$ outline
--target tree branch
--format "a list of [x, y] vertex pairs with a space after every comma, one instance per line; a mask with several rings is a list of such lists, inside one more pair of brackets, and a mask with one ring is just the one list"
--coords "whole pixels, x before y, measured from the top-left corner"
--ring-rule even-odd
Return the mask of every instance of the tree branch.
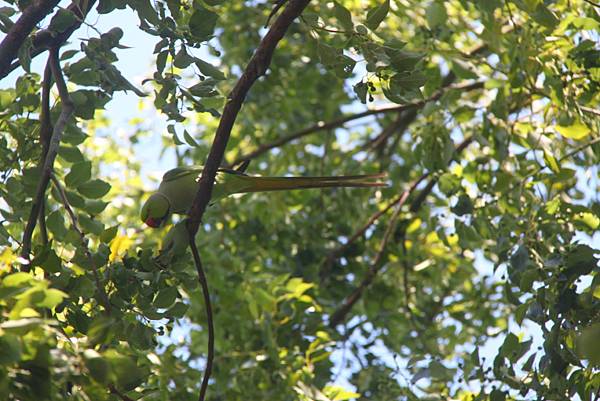
[[302, 12], [311, 0], [290, 0], [261, 42], [250, 60], [244, 72], [228, 97], [216, 133], [199, 182], [199, 187], [189, 212], [188, 229], [193, 236], [197, 231], [203, 214], [210, 199], [217, 170], [220, 167], [233, 125], [247, 93], [255, 81], [265, 73], [269, 65], [276, 46], [282, 38], [290, 25]]
[[0, 77], [4, 77], [11, 71], [10, 68], [12, 62], [18, 55], [19, 50], [29, 35], [38, 23], [48, 15], [58, 4], [60, 0], [36, 0], [25, 9], [19, 18], [11, 28], [0, 45]]
[[[44, 71], [42, 86], [40, 121], [40, 142], [42, 145], [42, 149], [40, 157], [39, 165], [43, 165], [47, 154], [52, 133], [52, 125], [50, 117], [50, 91], [53, 83], [52, 78], [52, 73], [50, 65], [50, 60], [49, 58]], [[38, 220], [43, 244], [48, 245], [48, 236], [45, 218], [46, 212], [46, 203], [44, 199], [41, 204]]]
[[[425, 173], [406, 190], [400, 197], [397, 204], [397, 209], [392, 218], [392, 222], [388, 228], [381, 243], [379, 251], [374, 261], [371, 265], [365, 276], [359, 285], [332, 314], [330, 320], [330, 326], [334, 327], [341, 324], [356, 302], [361, 298], [364, 291], [371, 283], [381, 268], [380, 263], [381, 256], [389, 239], [388, 232], [393, 223], [395, 225], [395, 217], [399, 212], [411, 193], [415, 190], [419, 183], [429, 175], [429, 173]], [[409, 210], [414, 213], [418, 211], [429, 194], [437, 182], [437, 178], [433, 177], [429, 182], [426, 187], [422, 189], [418, 196], [412, 201]], [[454, 155], [451, 162], [455, 160], [456, 156], [474, 141], [474, 137], [467, 137], [455, 148]]]
[[381, 210], [371, 215], [371, 216], [364, 225], [357, 230], [344, 244], [342, 244], [333, 250], [328, 254], [324, 263], [321, 269], [321, 278], [322, 280], [328, 276], [333, 262], [345, 252], [349, 247], [353, 243], [357, 240], [382, 216], [387, 213], [390, 209], [399, 204], [404, 204], [409, 195], [417, 188], [420, 183], [428, 177], [430, 173], [428, 172], [422, 175], [416, 180], [412, 182], [407, 190], [406, 190]]
[[67, 213], [70, 218], [72, 227], [79, 235], [83, 250], [93, 271], [96, 286], [100, 295], [101, 302], [103, 305], [107, 314], [110, 314], [111, 307], [109, 299], [103, 284], [100, 279], [98, 268], [89, 249], [87, 240], [83, 231], [79, 228], [78, 219], [71, 206], [68, 200], [64, 189], [54, 174], [52, 172], [51, 178], [56, 188]]
[[[95, 4], [97, 0], [81, 0], [78, 2], [72, 2], [66, 9], [70, 11], [78, 18], [72, 24], [63, 31], [58, 33], [46, 29], [38, 31], [33, 38], [33, 48], [31, 54], [32, 59], [43, 53], [46, 49], [54, 47], [60, 47], [65, 43], [75, 30], [79, 28], [92, 8]], [[18, 61], [11, 63], [15, 59], [15, 55], [11, 58], [6, 60], [6, 67], [0, 67], [0, 79], [5, 77], [21, 65]], [[45, 1], [41, 0], [42, 4]], [[0, 60], [5, 60], [1, 58]]]
[[239, 156], [229, 165], [234, 165], [257, 157], [270, 150], [281, 146], [287, 143], [303, 137], [320, 131], [333, 129], [341, 126], [348, 122], [373, 115], [380, 114], [390, 113], [422, 108], [428, 103], [439, 99], [443, 94], [452, 89], [459, 89], [465, 91], [475, 90], [483, 87], [483, 82], [478, 82], [456, 85], [449, 85], [437, 91], [429, 98], [415, 102], [402, 105], [381, 107], [364, 111], [359, 113], [344, 116], [328, 122], [320, 122], [304, 129], [278, 139], [270, 143], [259, 146], [257, 149], [247, 154]]
[[350, 311], [353, 306], [360, 298], [365, 289], [370, 285], [381, 267], [381, 261], [386, 248], [392, 233], [393, 233], [403, 205], [411, 192], [412, 186], [404, 192], [401, 201], [396, 205], [396, 209], [390, 220], [389, 224], [380, 243], [379, 250], [361, 283], [335, 312], [331, 315], [330, 322], [330, 326], [334, 328], [336, 326], [341, 323], [346, 314]]
[[208, 335], [208, 351], [206, 365], [199, 395], [199, 401], [203, 401], [204, 400], [209, 380], [211, 375], [214, 358], [214, 330], [213, 315], [208, 284], [201, 260], [200, 255], [195, 243], [194, 237], [190, 235], [190, 248], [191, 248], [200, 284], [202, 289], [205, 305], [207, 317]]
[[195, 236], [197, 232], [203, 215], [210, 200], [217, 170], [221, 164], [233, 125], [249, 90], [257, 79], [265, 74], [269, 65], [276, 46], [292, 23], [302, 12], [311, 0], [290, 0], [284, 9], [259, 44], [242, 75], [229, 95], [221, 118], [199, 182], [199, 186], [188, 214], [187, 226], [190, 245], [194, 259], [200, 283], [202, 287], [207, 313], [209, 336], [207, 363], [199, 395], [199, 400], [203, 401], [205, 396], [214, 358], [214, 331], [208, 284], [201, 262], [200, 256], [195, 243]]
[[[64, 128], [73, 111], [74, 107], [69, 95], [62, 73], [59, 62], [58, 48], [54, 48], [50, 50], [49, 61], [53, 76], [57, 85], [61, 102], [62, 109], [58, 119], [54, 127], [50, 141], [47, 154], [40, 172], [41, 176], [37, 188], [35, 197], [32, 202], [31, 210], [28, 221], [25, 228], [23, 236], [21, 256], [25, 259], [29, 261], [31, 249], [31, 240], [36, 224], [36, 220], [40, 211], [41, 204], [44, 200], [45, 193], [53, 170], [54, 161], [56, 157]], [[23, 271], [29, 271], [29, 264], [23, 266]]]

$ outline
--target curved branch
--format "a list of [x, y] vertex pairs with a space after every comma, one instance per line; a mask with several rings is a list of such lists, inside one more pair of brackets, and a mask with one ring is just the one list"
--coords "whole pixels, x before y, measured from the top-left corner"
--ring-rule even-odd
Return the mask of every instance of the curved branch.
[[320, 131], [333, 129], [342, 126], [348, 122], [364, 118], [372, 115], [399, 112], [414, 109], [420, 109], [430, 102], [438, 100], [443, 94], [452, 89], [459, 89], [465, 91], [475, 90], [483, 87], [483, 82], [475, 82], [457, 85], [449, 85], [437, 91], [429, 98], [415, 102], [402, 105], [381, 107], [367, 110], [359, 113], [344, 116], [328, 122], [320, 122], [304, 129], [286, 136], [280, 138], [270, 143], [259, 146], [256, 150], [244, 155], [239, 156], [229, 165], [235, 165], [240, 163], [257, 157], [270, 150], [281, 146], [287, 143], [303, 137]]
[[205, 396], [212, 369], [214, 354], [214, 331], [208, 284], [201, 262], [200, 256], [195, 243], [195, 237], [205, 210], [210, 200], [216, 174], [223, 158], [233, 125], [249, 90], [257, 79], [266, 73], [276, 46], [292, 23], [302, 12], [311, 0], [290, 0], [263, 39], [254, 53], [242, 75], [228, 97], [227, 101], [199, 182], [199, 186], [188, 214], [187, 226], [190, 246], [192, 251], [200, 283], [202, 287], [207, 313], [209, 336], [207, 363], [199, 395], [199, 401], [203, 401]]
[[209, 379], [211, 375], [214, 358], [214, 330], [213, 315], [208, 284], [201, 260], [200, 255], [195, 243], [194, 236], [190, 234], [190, 248], [191, 248], [200, 284], [202, 289], [205, 305], [207, 317], [208, 335], [208, 346], [207, 361], [199, 395], [199, 401], [204, 401]]
[[[58, 49], [54, 48], [50, 50], [49, 61], [53, 76], [58, 88], [62, 109], [54, 127], [48, 148], [47, 154], [41, 169], [41, 176], [37, 187], [35, 199], [33, 199], [32, 206], [28, 221], [25, 228], [23, 236], [21, 256], [25, 259], [29, 261], [31, 249], [31, 238], [36, 225], [36, 219], [40, 212], [41, 205], [44, 200], [45, 193], [53, 170], [54, 161], [56, 157], [63, 132], [67, 122], [74, 110], [74, 106], [71, 100], [64, 80], [59, 62]], [[24, 271], [29, 271], [29, 264], [23, 266]]]
[[36, 0], [24, 10], [22, 14], [9, 31], [4, 39], [0, 44], [0, 77], [4, 77], [12, 70], [10, 69], [12, 61], [16, 58], [21, 47], [36, 25], [49, 14], [58, 4], [60, 0]]
[[199, 187], [189, 213], [188, 227], [191, 234], [196, 234], [203, 214], [210, 199], [217, 170], [220, 167], [233, 125], [247, 93], [256, 80], [265, 73], [270, 63], [275, 48], [291, 24], [302, 12], [311, 0], [290, 0], [261, 42], [250, 60], [244, 72], [228, 97], [216, 133], [199, 182]]
[[[379, 252], [361, 282], [335, 311], [331, 316], [329, 326], [334, 327], [341, 324], [354, 305], [362, 296], [366, 288], [370, 285], [381, 268], [380, 261], [382, 255], [389, 240], [389, 236], [388, 232], [391, 226], [395, 224], [396, 216], [399, 212], [411, 193], [415, 190], [418, 185], [429, 173], [425, 173], [425, 177], [423, 176], [413, 183], [400, 197], [397, 204], [397, 209], [392, 218], [392, 222], [388, 228], [381, 243]], [[433, 177], [428, 183], [426, 187], [422, 189], [417, 197], [411, 202], [410, 211], [414, 213], [420, 209], [424, 201], [434, 187], [437, 182], [437, 177]], [[471, 136], [466, 138], [455, 148], [454, 155], [450, 162], [454, 161], [457, 155], [473, 142], [474, 138]]]

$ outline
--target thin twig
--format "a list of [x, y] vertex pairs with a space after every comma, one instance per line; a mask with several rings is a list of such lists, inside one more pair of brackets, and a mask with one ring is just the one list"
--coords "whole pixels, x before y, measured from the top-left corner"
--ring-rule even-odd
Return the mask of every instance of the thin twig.
[[[330, 326], [334, 327], [343, 322], [344, 318], [354, 305], [361, 297], [365, 289], [370, 285], [380, 269], [378, 257], [371, 266], [363, 279], [359, 285], [344, 301], [331, 316], [330, 321]], [[428, 183], [426, 187], [422, 189], [418, 196], [412, 201], [409, 209], [413, 214], [419, 210], [428, 194], [431, 192], [437, 182], [437, 178], [433, 177]], [[398, 208], [392, 218], [397, 214], [411, 194], [416, 188], [418, 184], [415, 182], [401, 195], [401, 199], [398, 203]], [[455, 160], [456, 156], [464, 150], [467, 146], [473, 142], [474, 137], [467, 137], [455, 148], [454, 155], [450, 162]], [[386, 238], [388, 230], [384, 235], [384, 241], [380, 244], [385, 245], [390, 238]], [[380, 245], [378, 256], [382, 253], [382, 246]]]
[[18, 52], [29, 35], [40, 21], [46, 17], [58, 4], [60, 0], [36, 0], [25, 9], [19, 18], [10, 29], [0, 44], [0, 78], [2, 78], [10, 72], [10, 67], [13, 60], [18, 57]]
[[361, 283], [335, 312], [331, 315], [330, 322], [330, 326], [334, 328], [343, 321], [343, 319], [353, 306], [360, 298], [365, 289], [370, 285], [381, 267], [381, 261], [386, 248], [392, 234], [393, 233], [403, 205], [411, 192], [407, 190], [405, 193], [406, 195], [401, 202], [396, 205], [396, 209], [390, 220], [389, 224], [380, 243], [379, 250]]
[[328, 276], [334, 261], [348, 249], [350, 245], [360, 238], [379, 218], [385, 214], [392, 208], [400, 203], [406, 202], [406, 199], [418, 186], [424, 180], [429, 176], [429, 172], [428, 172], [421, 175], [418, 179], [411, 183], [408, 189], [407, 189], [381, 210], [371, 215], [367, 222], [357, 230], [354, 233], [345, 243], [340, 245], [328, 254], [321, 268], [321, 278], [322, 280]]
[[381, 107], [368, 110], [359, 113], [348, 115], [326, 122], [320, 122], [304, 129], [278, 139], [270, 143], [259, 146], [257, 149], [247, 154], [238, 156], [230, 165], [234, 165], [246, 160], [253, 159], [272, 149], [279, 147], [287, 143], [303, 137], [310, 134], [339, 127], [350, 121], [356, 120], [373, 115], [397, 112], [401, 112], [406, 110], [422, 108], [428, 103], [439, 99], [445, 93], [449, 90], [456, 89], [464, 91], [474, 90], [483, 87], [483, 82], [476, 81], [471, 83], [449, 86], [439, 90], [427, 99], [402, 105]]
[[598, 116], [600, 116], [600, 110], [592, 108], [585, 106], [579, 106], [580, 109], [585, 112], [591, 114]]
[[203, 401], [204, 400], [213, 365], [214, 357], [214, 330], [213, 315], [208, 284], [207, 280], [200, 257], [200, 255], [195, 243], [194, 237], [190, 232], [190, 248], [191, 248], [200, 284], [202, 289], [205, 305], [207, 317], [208, 335], [208, 349], [206, 365], [199, 395], [199, 401]]
[[[42, 148], [39, 165], [42, 166], [46, 158], [53, 129], [50, 116], [50, 91], [53, 83], [52, 76], [52, 72], [50, 64], [50, 59], [48, 59], [44, 71], [42, 86], [40, 120], [40, 141]], [[45, 217], [46, 211], [46, 201], [42, 201], [38, 218], [43, 245], [48, 245], [48, 236]]]
[[596, 3], [590, 0], [583, 0], [587, 3], [595, 7], [599, 7], [600, 9], [600, 4], [598, 3]]
[[[31, 212], [23, 234], [23, 243], [21, 255], [23, 258], [29, 261], [31, 249], [31, 239], [36, 225], [36, 221], [40, 211], [41, 204], [43, 201], [53, 168], [55, 158], [56, 158], [63, 131], [75, 107], [72, 102], [63, 77], [59, 61], [58, 49], [54, 48], [50, 50], [49, 60], [52, 72], [58, 88], [62, 109], [58, 119], [54, 127], [48, 148], [48, 151], [41, 170], [41, 175], [36, 192], [36, 195], [32, 202]], [[27, 264], [23, 266], [23, 271], [29, 271], [30, 266]]]
[[67, 213], [70, 218], [72, 227], [79, 235], [83, 250], [90, 265], [91, 266], [97, 288], [101, 298], [106, 313], [109, 314], [111, 309], [109, 299], [103, 284], [100, 279], [100, 275], [96, 264], [89, 249], [87, 240], [84, 233], [80, 228], [78, 223], [78, 219], [69, 202], [64, 189], [60, 182], [53, 173], [51, 179], [56, 188]]

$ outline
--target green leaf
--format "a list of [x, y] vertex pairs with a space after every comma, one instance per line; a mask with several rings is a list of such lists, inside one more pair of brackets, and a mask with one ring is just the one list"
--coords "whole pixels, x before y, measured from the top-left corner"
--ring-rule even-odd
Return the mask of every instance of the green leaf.
[[65, 293], [57, 289], [50, 288], [44, 291], [44, 299], [41, 301], [36, 303], [37, 306], [51, 309], [58, 305], [64, 299], [69, 296]]
[[505, 401], [506, 397], [506, 393], [497, 389], [493, 389], [491, 393], [490, 394], [490, 401]]
[[217, 68], [211, 64], [207, 62], [197, 58], [195, 60], [195, 64], [198, 68], [202, 74], [213, 78], [216, 80], [223, 80], [227, 77]]
[[372, 30], [376, 30], [377, 28], [386, 17], [389, 11], [390, 5], [390, 0], [385, 0], [382, 4], [368, 11], [367, 16], [366, 26]]
[[159, 291], [155, 298], [152, 305], [156, 308], [167, 308], [171, 306], [175, 301], [178, 295], [178, 291], [176, 287], [169, 287], [160, 291]]
[[445, 7], [443, 3], [438, 1], [434, 1], [426, 8], [426, 16], [429, 27], [432, 29], [445, 24], [448, 18], [447, 12]]
[[76, 147], [67, 146], [61, 145], [59, 148], [58, 155], [63, 159], [68, 162], [72, 163], [76, 163], [84, 161], [83, 155], [80, 150]]
[[354, 85], [353, 88], [354, 91], [361, 103], [366, 104], [366, 100], [368, 91], [368, 84], [361, 81]]
[[50, 249], [44, 259], [40, 261], [40, 266], [47, 272], [51, 273], [55, 273], [60, 271], [62, 266], [62, 261], [55, 252], [54, 250]]
[[4, 333], [0, 337], [0, 364], [5, 365], [11, 365], [21, 360], [22, 354], [22, 348], [21, 341], [19, 338], [19, 336], [8, 333]]
[[573, 124], [574, 125], [564, 127], [559, 125], [555, 126], [556, 131], [560, 133], [564, 137], [577, 140], [581, 140], [590, 134], [591, 130], [585, 125], [578, 121]]
[[457, 204], [451, 209], [456, 215], [461, 216], [465, 215], [466, 214], [471, 214], [473, 211], [473, 204], [469, 196], [464, 194], [459, 196]]
[[185, 47], [181, 47], [181, 48], [174, 58], [173, 61], [173, 65], [178, 68], [184, 69], [190, 65], [194, 62], [194, 58], [189, 55], [185, 49]]
[[88, 161], [84, 161], [73, 164], [69, 173], [65, 177], [65, 184], [67, 187], [74, 188], [83, 183], [87, 181], [91, 178], [91, 170], [92, 164]]
[[189, 307], [190, 306], [181, 302], [177, 302], [170, 308], [169, 308], [165, 315], [168, 316], [175, 318], [183, 318]]
[[113, 226], [103, 230], [103, 231], [100, 235], [100, 240], [104, 243], [108, 244], [116, 235], [118, 230], [119, 225], [114, 225], [116, 226]]
[[187, 130], [184, 130], [184, 139], [190, 146], [194, 147], [198, 147], [199, 145], [189, 133]]
[[554, 29], [558, 25], [560, 21], [556, 15], [550, 10], [541, 2], [539, 2], [535, 11], [530, 14], [535, 21], [541, 25], [551, 29]]
[[190, 29], [191, 34], [195, 36], [199, 40], [206, 40], [211, 37], [217, 22], [219, 15], [201, 6], [197, 6], [194, 12], [191, 16], [188, 24]]
[[324, 387], [323, 392], [331, 401], [344, 401], [359, 398], [361, 394], [351, 391], [349, 391], [342, 387], [337, 385], [328, 385]]
[[95, 179], [87, 182], [77, 187], [77, 191], [86, 197], [94, 199], [103, 197], [105, 195], [110, 191], [111, 187], [108, 183], [104, 181], [99, 179]]
[[338, 2], [334, 2], [334, 10], [333, 8], [334, 15], [340, 24], [345, 30], [349, 31], [353, 31], [353, 24], [351, 14], [349, 10]]
[[108, 384], [109, 380], [110, 368], [109, 364], [97, 351], [90, 349], [85, 350], [83, 355], [84, 357], [85, 365], [89, 372], [91, 377], [96, 381], [102, 384]]
[[46, 220], [47, 227], [52, 234], [57, 238], [62, 239], [66, 234], [68, 230], [65, 225], [63, 214], [64, 214], [64, 208], [53, 212], [49, 214]]

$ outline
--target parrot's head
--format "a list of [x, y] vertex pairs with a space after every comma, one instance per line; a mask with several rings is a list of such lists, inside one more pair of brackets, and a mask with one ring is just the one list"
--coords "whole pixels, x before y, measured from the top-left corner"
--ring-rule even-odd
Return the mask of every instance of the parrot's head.
[[167, 197], [159, 193], [155, 193], [151, 195], [142, 208], [141, 213], [141, 218], [144, 223], [153, 228], [159, 228], [167, 219], [170, 212], [170, 203]]

